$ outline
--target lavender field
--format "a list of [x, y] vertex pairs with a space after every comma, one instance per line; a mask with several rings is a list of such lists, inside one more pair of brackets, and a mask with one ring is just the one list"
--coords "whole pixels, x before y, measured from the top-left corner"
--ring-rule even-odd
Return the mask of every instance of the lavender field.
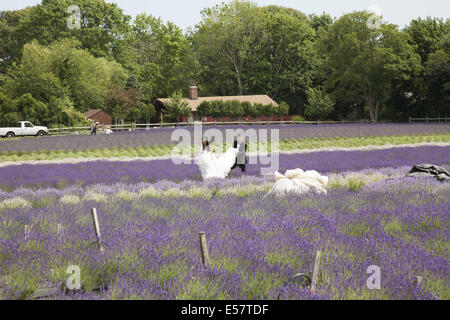
[[[112, 135], [104, 135], [92, 136], [80, 135], [32, 138], [26, 138], [10, 140], [0, 139], [0, 154], [45, 151], [78, 151], [100, 149], [112, 149], [143, 148], [157, 146], [164, 146], [172, 144], [170, 137], [175, 128], [155, 128], [151, 129], [133, 132], [125, 132]], [[444, 123], [440, 124], [346, 124], [296, 125], [238, 126], [245, 130], [247, 129], [279, 129], [279, 136], [281, 141], [293, 139], [332, 138], [346, 137], [351, 138], [363, 137], [400, 136], [422, 136], [450, 134], [450, 124]], [[237, 126], [220, 126], [216, 127], [206, 127], [202, 129], [219, 129], [224, 135], [227, 129], [236, 130]], [[193, 127], [188, 127], [187, 130], [194, 131]]]
[[[94, 161], [71, 164], [28, 164], [0, 167], [0, 190], [13, 190], [19, 187], [23, 187], [36, 189], [46, 187], [52, 187], [60, 189], [73, 185], [84, 186], [101, 183], [110, 184], [121, 182], [130, 183], [148, 182], [153, 183], [163, 180], [169, 180], [177, 182], [185, 180], [201, 180], [200, 171], [194, 163], [179, 165], [175, 165], [171, 159], [165, 160], [141, 161]], [[280, 172], [290, 169], [301, 168], [305, 170], [314, 170], [324, 173], [336, 173], [349, 170], [356, 171], [368, 168], [373, 169], [387, 167], [396, 168], [402, 166], [412, 166], [419, 163], [433, 163], [439, 165], [450, 165], [450, 147], [426, 146], [422, 147], [411, 147], [366, 151], [339, 151], [298, 154], [280, 154]], [[266, 166], [259, 164], [249, 164], [245, 176], [260, 174], [260, 168]], [[244, 175], [238, 170], [230, 172], [230, 177], [239, 177]]]
[[[237, 178], [223, 181], [178, 183], [167, 181], [156, 183], [97, 185], [86, 188], [72, 187], [61, 190], [51, 188], [36, 190], [22, 189], [0, 194], [0, 209], [2, 217], [0, 238], [2, 293], [4, 299], [30, 298], [42, 283], [51, 282], [58, 287], [51, 299], [450, 299], [449, 220], [449, 185], [430, 179], [402, 177], [407, 167], [396, 169], [368, 170], [362, 172], [332, 175], [328, 195], [312, 194], [261, 199], [270, 187], [271, 181], [263, 177]], [[323, 254], [317, 292], [313, 294], [308, 290], [288, 281], [293, 274], [300, 272], [311, 274], [316, 250], [321, 250]], [[74, 292], [66, 289], [66, 267], [74, 264], [81, 267], [82, 290]], [[89, 211], [93, 207], [97, 207], [106, 251], [100, 254], [96, 246]], [[212, 265], [202, 268], [197, 238], [199, 230], [207, 233]], [[368, 265], [378, 265], [382, 273], [381, 290], [368, 290], [366, 286]], [[23, 228], [26, 224], [31, 226], [30, 238], [24, 241]], [[350, 181], [359, 178], [366, 182], [355, 189]], [[417, 287], [415, 279], [419, 274], [427, 280]], [[63, 233], [58, 238], [57, 223], [63, 224]]]
[[[449, 252], [450, 230], [450, 184], [430, 178], [404, 177], [413, 164], [429, 162], [450, 168], [450, 147], [425, 146], [421, 147], [366, 151], [342, 151], [281, 155], [280, 170], [299, 168], [316, 170], [330, 177], [327, 195], [307, 194], [300, 196], [264, 197], [273, 184], [273, 177], [259, 176], [260, 165], [251, 165], [245, 175], [237, 171], [227, 180], [202, 182], [195, 164], [177, 166], [167, 160], [120, 162], [100, 161], [71, 164], [16, 165], [0, 168], [0, 299], [31, 299], [44, 287], [50, 286], [54, 289], [49, 299], [422, 299], [450, 299], [450, 259]], [[317, 249], [323, 253], [316, 294], [288, 279], [300, 271], [311, 275]], [[202, 231], [206, 233], [212, 263], [204, 268], [201, 263], [197, 234]], [[378, 265], [381, 271], [381, 290], [368, 290], [367, 285], [367, 266]], [[81, 290], [67, 289], [67, 268], [71, 265], [79, 265], [81, 272]], [[90, 211], [93, 207], [97, 208], [104, 247], [103, 254], [97, 249]], [[24, 225], [30, 225], [29, 239], [24, 238]], [[417, 286], [416, 275], [425, 279], [421, 285]], [[58, 223], [63, 227], [58, 235]]]

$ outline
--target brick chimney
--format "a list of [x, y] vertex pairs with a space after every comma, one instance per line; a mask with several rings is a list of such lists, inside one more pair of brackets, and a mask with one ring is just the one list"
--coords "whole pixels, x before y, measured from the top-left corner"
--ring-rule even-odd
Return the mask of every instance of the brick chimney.
[[198, 89], [196, 85], [190, 85], [189, 90], [189, 98], [192, 100], [196, 100], [198, 97]]

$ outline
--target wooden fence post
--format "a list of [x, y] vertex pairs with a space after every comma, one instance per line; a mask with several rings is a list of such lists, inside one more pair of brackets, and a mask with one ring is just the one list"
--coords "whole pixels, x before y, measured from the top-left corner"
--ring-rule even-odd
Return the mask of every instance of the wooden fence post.
[[317, 283], [319, 272], [320, 263], [321, 255], [321, 251], [317, 251], [315, 261], [313, 273], [311, 288], [312, 293], [315, 293], [317, 287]]
[[96, 208], [92, 208], [91, 211], [91, 215], [92, 215], [95, 232], [97, 238], [97, 242], [100, 250], [102, 253], [104, 250], [104, 249], [101, 242], [101, 235], [99, 225]]
[[30, 236], [30, 225], [25, 225], [24, 231], [25, 235], [25, 241], [28, 241]]
[[205, 267], [205, 265], [209, 265], [210, 262], [209, 251], [208, 249], [206, 236], [204, 232], [200, 232], [199, 234], [199, 238], [201, 253], [202, 263]]

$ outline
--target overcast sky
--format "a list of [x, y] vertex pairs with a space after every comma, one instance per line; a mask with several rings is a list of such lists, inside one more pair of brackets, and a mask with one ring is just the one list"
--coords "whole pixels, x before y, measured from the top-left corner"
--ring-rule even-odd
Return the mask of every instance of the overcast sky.
[[[450, 15], [450, 1], [446, 0], [336, 0], [253, 0], [261, 6], [272, 4], [294, 8], [308, 14], [314, 13], [319, 14], [325, 12], [329, 14], [333, 17], [338, 17], [345, 13], [367, 9], [372, 6], [377, 6], [381, 12], [384, 20], [398, 25], [403, 28], [406, 25], [413, 19], [419, 17], [439, 17], [447, 19]], [[201, 17], [200, 13], [201, 9], [225, 2], [221, 0], [121, 0], [109, 1], [106, 2], [117, 3], [119, 7], [123, 9], [126, 14], [133, 16], [140, 13], [145, 13], [160, 17], [165, 21], [170, 21], [185, 29], [198, 23]], [[0, 0], [0, 10], [14, 10], [23, 8], [40, 3], [40, 0]]]

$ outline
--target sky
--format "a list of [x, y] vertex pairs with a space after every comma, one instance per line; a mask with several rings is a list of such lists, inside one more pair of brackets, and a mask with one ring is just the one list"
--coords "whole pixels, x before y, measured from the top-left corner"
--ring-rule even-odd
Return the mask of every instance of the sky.
[[[294, 8], [306, 14], [320, 14], [324, 12], [329, 14], [333, 17], [339, 17], [345, 13], [363, 10], [370, 8], [378, 9], [383, 16], [383, 20], [398, 25], [402, 28], [412, 20], [418, 17], [426, 18], [427, 16], [445, 18], [450, 18], [450, 1], [446, 0], [312, 0], [252, 0], [262, 6], [272, 4]], [[117, 3], [119, 7], [123, 9], [125, 13], [134, 17], [136, 14], [145, 13], [161, 18], [165, 21], [170, 21], [174, 23], [185, 30], [191, 26], [195, 26], [201, 19], [200, 11], [204, 8], [229, 1], [223, 0], [107, 0], [105, 2]], [[15, 10], [20, 9], [40, 3], [40, 0], [0, 0], [0, 10]]]

